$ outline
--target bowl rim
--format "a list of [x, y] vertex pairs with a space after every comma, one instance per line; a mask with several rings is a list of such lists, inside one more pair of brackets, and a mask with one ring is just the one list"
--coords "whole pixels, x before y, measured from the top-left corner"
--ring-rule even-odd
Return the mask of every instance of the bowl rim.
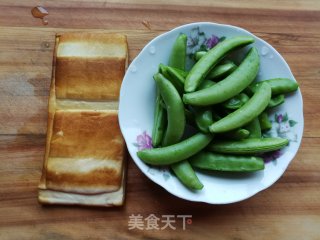
[[[261, 41], [268, 47], [273, 50], [275, 54], [279, 57], [284, 64], [288, 71], [293, 76], [293, 80], [297, 82], [288, 64], [279, 52], [270, 44], [266, 41], [255, 35], [247, 30], [237, 26], [226, 24], [217, 23], [211, 22], [194, 22], [178, 26], [168, 31], [162, 33], [151, 40], [142, 48], [138, 55], [134, 58], [130, 64], [127, 69], [120, 88], [119, 107], [118, 122], [119, 120], [120, 129], [127, 145], [130, 144], [129, 143], [124, 133], [124, 127], [121, 120], [122, 116], [121, 111], [122, 102], [121, 100], [124, 94], [123, 86], [128, 74], [130, 67], [135, 65], [136, 60], [141, 56], [143, 52], [151, 46], [157, 40], [183, 28], [187, 28], [200, 27], [203, 25], [207, 25], [223, 27], [230, 28], [235, 30], [239, 30]], [[277, 176], [274, 180], [253, 192], [243, 197], [238, 199], [221, 202], [208, 201], [188, 199], [185, 196], [173, 191], [169, 188], [167, 188], [157, 182], [156, 178], [149, 174], [146, 174], [142, 169], [140, 165], [133, 156], [136, 152], [132, 153], [128, 147], [127, 148], [130, 155], [132, 159], [140, 170], [146, 176], [152, 181], [173, 195], [182, 199], [193, 202], [198, 202], [216, 205], [221, 205], [234, 203], [243, 201], [250, 198], [259, 193], [269, 188], [270, 187], [281, 178], [296, 155], [301, 145], [304, 129], [303, 99], [300, 87], [297, 92], [301, 105], [302, 114], [301, 119], [299, 123], [301, 127], [301, 134], [297, 141], [297, 146], [294, 150], [291, 159], [287, 163], [283, 169], [282, 173]]]

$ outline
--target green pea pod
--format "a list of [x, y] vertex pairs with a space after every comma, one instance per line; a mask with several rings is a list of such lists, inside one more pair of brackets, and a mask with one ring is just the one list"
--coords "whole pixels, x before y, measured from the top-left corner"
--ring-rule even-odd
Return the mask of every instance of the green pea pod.
[[209, 126], [213, 123], [212, 114], [211, 110], [209, 109], [202, 108], [198, 108], [196, 109], [195, 110], [195, 120], [196, 124], [200, 131], [205, 132], [203, 133], [208, 133], [209, 131]]
[[187, 77], [185, 83], [185, 92], [191, 92], [195, 91], [206, 76], [210, 71], [226, 54], [235, 49], [249, 44], [254, 42], [254, 38], [247, 36], [238, 36], [240, 37], [235, 37], [227, 39], [219, 43], [205, 54], [192, 68]]
[[[233, 97], [241, 92], [253, 81], [256, 76], [258, 72], [259, 66], [260, 61], [258, 52], [256, 48], [252, 48], [237, 69], [231, 73], [228, 77], [212, 86], [212, 87], [197, 91], [192, 93], [188, 93], [183, 95], [183, 100], [185, 104], [200, 106], [206, 106], [215, 104], [223, 102]], [[185, 91], [188, 78], [192, 71], [192, 69], [185, 81]], [[227, 41], [228, 40], [224, 40], [221, 44]], [[203, 57], [199, 62], [203, 59]]]
[[296, 91], [298, 88], [299, 87], [297, 82], [293, 80], [286, 78], [275, 78], [273, 79], [272, 79], [256, 82], [250, 85], [247, 90], [250, 92], [254, 93], [258, 89], [260, 85], [264, 82], [268, 83], [270, 86], [272, 91], [272, 95], [275, 96], [281, 94], [285, 94]]
[[227, 132], [219, 134], [220, 136], [231, 139], [235, 140], [239, 140], [244, 139], [249, 137], [250, 133], [247, 129], [238, 129], [234, 130]]
[[187, 37], [185, 34], [180, 34], [175, 41], [170, 55], [169, 62], [169, 66], [177, 68], [183, 70], [185, 70], [186, 57], [186, 53]]
[[218, 121], [212, 124], [209, 128], [210, 132], [215, 133], [219, 133], [229, 131], [234, 129], [239, 128], [245, 125], [261, 114], [266, 108], [270, 100], [271, 96], [271, 87], [267, 84], [262, 84], [258, 90], [249, 101], [240, 108]]
[[160, 94], [159, 90], [157, 88], [157, 93], [155, 106], [154, 123], [152, 133], [152, 145], [155, 147], [159, 146], [161, 143], [162, 142], [166, 126], [166, 111], [163, 107], [161, 102], [163, 101]]
[[250, 132], [250, 136], [249, 134], [248, 138], [260, 138], [262, 137], [261, 133], [261, 129], [260, 125], [259, 120], [260, 119], [256, 118], [252, 120], [249, 124], [245, 126], [245, 130], [246, 129]]
[[177, 73], [176, 69], [174, 68], [169, 67], [162, 64], [159, 64], [159, 73], [160, 73], [167, 79], [172, 83], [179, 93], [181, 95], [183, 94], [184, 88], [184, 79], [181, 75]]
[[198, 89], [200, 90], [203, 89], [208, 88], [216, 84], [216, 82], [210, 80], [206, 80], [206, 79], [199, 85]]
[[227, 102], [222, 103], [222, 107], [223, 106], [228, 109], [233, 109], [231, 110], [237, 109], [241, 107], [247, 102], [249, 101], [249, 97], [244, 93], [241, 93], [233, 97], [226, 101]]
[[207, 52], [208, 51], [199, 51], [195, 53], [195, 60], [197, 61], [204, 56]]
[[165, 102], [167, 111], [167, 120], [168, 118], [167, 128], [163, 140], [162, 145], [165, 146], [175, 143], [180, 140], [184, 132], [186, 122], [184, 106], [178, 92], [170, 81], [168, 81], [162, 74], [158, 73], [153, 76], [158, 87], [163, 100]]
[[172, 67], [168, 67], [174, 70], [180, 75], [183, 77], [183, 84], [185, 80], [185, 79], [187, 76], [189, 72], [176, 68]]
[[202, 151], [197, 154], [193, 156], [189, 159], [190, 164], [194, 167], [207, 170], [225, 171], [232, 172], [248, 172], [262, 170], [264, 169], [264, 163], [263, 159], [259, 157], [247, 156], [236, 156], [220, 154]]
[[214, 137], [210, 134], [197, 133], [197, 134], [176, 144], [170, 146], [159, 148], [147, 149], [136, 152], [139, 158], [146, 163], [153, 165], [168, 165], [185, 160], [200, 151], [204, 148], [210, 143], [213, 138]]
[[225, 77], [232, 73], [237, 67], [234, 63], [230, 62], [223, 64], [221, 64], [213, 68], [208, 74], [206, 78], [211, 79], [217, 79]]
[[158, 72], [162, 74], [164, 77], [168, 79], [170, 77], [167, 70], [168, 67], [165, 65], [161, 63], [159, 64], [159, 68]]
[[265, 112], [264, 112], [260, 114], [258, 119], [259, 119], [260, 126], [262, 131], [270, 130], [272, 127], [272, 125], [268, 117], [268, 114]]
[[171, 67], [167, 66], [167, 71], [169, 75], [170, 76], [174, 77], [179, 83], [183, 87], [185, 80], [185, 79], [181, 73], [182, 72], [184, 71]]
[[173, 68], [171, 67], [167, 67], [167, 72], [169, 76], [169, 78], [168, 78], [178, 91], [180, 95], [182, 95], [184, 91], [184, 83], [185, 79], [180, 75], [180, 73]]
[[209, 150], [215, 152], [221, 153], [240, 154], [254, 154], [272, 151], [280, 149], [286, 146], [290, 142], [286, 139], [280, 138], [261, 138], [257, 139], [251, 138], [250, 139], [246, 139], [238, 141], [216, 141], [211, 143], [208, 147]]
[[172, 169], [175, 174], [182, 183], [189, 188], [195, 190], [200, 190], [203, 188], [203, 184], [201, 183], [193, 169], [190, 164], [187, 160], [186, 160], [179, 162], [172, 165], [171, 166]]
[[273, 108], [278, 106], [284, 103], [285, 102], [285, 98], [284, 94], [280, 94], [280, 95], [274, 97], [270, 99], [268, 106], [268, 108]]

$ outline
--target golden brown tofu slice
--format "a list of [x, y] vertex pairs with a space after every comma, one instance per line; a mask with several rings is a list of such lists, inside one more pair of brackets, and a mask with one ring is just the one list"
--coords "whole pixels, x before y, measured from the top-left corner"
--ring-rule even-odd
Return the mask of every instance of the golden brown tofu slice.
[[118, 100], [121, 83], [124, 76], [127, 59], [127, 47], [125, 35], [115, 34], [101, 34], [79, 33], [63, 34], [59, 39], [59, 44], [57, 48], [55, 77], [56, 85], [56, 97], [66, 99], [106, 100]]
[[126, 36], [119, 34], [87, 33], [68, 33], [57, 36], [54, 58], [53, 71], [48, 110], [48, 121], [46, 149], [43, 171], [39, 186], [39, 202], [45, 204], [72, 204], [100, 206], [122, 205], [124, 200], [125, 178], [125, 144], [119, 127], [117, 107], [120, 87], [127, 63], [127, 49]]
[[124, 142], [119, 128], [117, 111], [81, 111], [77, 110], [73, 111], [64, 111], [58, 110], [55, 114], [54, 118], [49, 157], [47, 164], [47, 172], [46, 177], [47, 187], [51, 189], [65, 191], [80, 193], [93, 193], [108, 192], [118, 190], [121, 184], [122, 169], [124, 152]]

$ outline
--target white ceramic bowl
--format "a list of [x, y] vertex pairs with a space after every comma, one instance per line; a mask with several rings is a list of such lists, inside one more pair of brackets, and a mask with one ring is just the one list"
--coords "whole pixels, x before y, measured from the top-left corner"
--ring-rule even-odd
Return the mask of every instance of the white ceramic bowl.
[[[238, 27], [212, 23], [200, 22], [180, 26], [155, 38], [144, 47], [140, 53], [132, 62], [127, 71], [122, 84], [120, 95], [119, 118], [121, 130], [126, 142], [130, 155], [142, 172], [153, 181], [161, 186], [172, 194], [187, 200], [204, 202], [212, 204], [225, 204], [244, 200], [269, 187], [281, 177], [296, 154], [300, 144], [303, 132], [303, 109], [302, 96], [300, 90], [288, 95], [284, 104], [275, 109], [269, 116], [273, 123], [273, 128], [267, 135], [289, 138], [290, 144], [282, 150], [266, 156], [266, 165], [265, 170], [247, 174], [197, 171], [198, 177], [205, 187], [200, 191], [192, 191], [183, 186], [167, 167], [158, 168], [147, 165], [138, 158], [136, 154], [139, 148], [146, 148], [151, 147], [151, 137], [153, 122], [155, 98], [155, 83], [152, 76], [157, 72], [159, 63], [167, 64], [173, 43], [180, 33], [185, 33], [188, 37], [188, 52], [195, 52], [201, 44], [206, 44], [206, 39], [211, 37], [212, 35], [230, 37], [242, 35], [249, 35], [255, 38], [254, 46], [259, 50], [261, 62], [260, 71], [256, 80], [267, 79], [277, 77], [285, 77], [295, 79], [289, 67], [283, 58], [271, 45], [247, 31]], [[240, 50], [236, 53], [242, 58], [250, 46]]]

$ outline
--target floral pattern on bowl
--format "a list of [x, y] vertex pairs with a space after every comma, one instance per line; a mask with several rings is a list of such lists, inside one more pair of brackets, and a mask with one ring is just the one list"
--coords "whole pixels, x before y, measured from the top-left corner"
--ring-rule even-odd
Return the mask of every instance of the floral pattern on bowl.
[[[270, 130], [263, 134], [263, 137], [276, 137], [285, 138], [289, 140], [289, 144], [291, 142], [297, 142], [298, 140], [298, 136], [296, 132], [295, 127], [298, 122], [292, 119], [289, 119], [288, 114], [287, 112], [283, 113], [275, 113], [273, 114], [273, 118], [271, 119], [270, 120], [272, 124], [272, 128]], [[261, 155], [266, 163], [273, 161], [273, 162], [276, 166], [277, 162], [277, 159], [283, 154], [283, 150], [276, 150], [276, 151], [265, 153]]]
[[132, 144], [139, 149], [137, 150], [140, 151], [145, 149], [149, 149], [153, 148], [152, 141], [152, 139], [150, 135], [149, 136], [145, 130], [142, 134], [139, 134], [136, 138], [136, 142]]
[[188, 56], [186, 65], [189, 70], [194, 63], [194, 54], [199, 51], [208, 51], [226, 38], [224, 36], [218, 37], [214, 34], [212, 34], [208, 37], [204, 32], [200, 30], [200, 27], [196, 27], [192, 29], [191, 29], [190, 33], [187, 37], [187, 56]]

